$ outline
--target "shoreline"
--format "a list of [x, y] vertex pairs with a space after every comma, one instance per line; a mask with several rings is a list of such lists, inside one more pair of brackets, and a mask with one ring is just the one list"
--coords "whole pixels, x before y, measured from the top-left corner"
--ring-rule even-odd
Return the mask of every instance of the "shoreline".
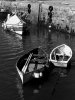
[[75, 8], [74, 6], [75, 2], [74, 0], [70, 1], [70, 0], [69, 1], [63, 0], [65, 1], [60, 0], [60, 1], [58, 0], [54, 1], [56, 0], [46, 1], [40, 1], [34, 0], [30, 1], [26, 0], [27, 1], [13, 1], [15, 2], [11, 1], [13, 2], [5, 1], [0, 1], [0, 6], [4, 8], [8, 7], [12, 9], [12, 11], [23, 11], [23, 9], [25, 13], [28, 14], [27, 9], [28, 9], [27, 6], [29, 4], [31, 4], [31, 14], [28, 15], [29, 18], [33, 24], [35, 23], [36, 25], [38, 21], [39, 5], [40, 3], [41, 5], [40, 20], [43, 21], [43, 16], [45, 19], [45, 24], [49, 23], [48, 22], [48, 17], [49, 19], [48, 14], [49, 9], [48, 11], [49, 6], [53, 6], [53, 14], [52, 21], [53, 27], [54, 25], [57, 30], [62, 30], [69, 33], [75, 34]]

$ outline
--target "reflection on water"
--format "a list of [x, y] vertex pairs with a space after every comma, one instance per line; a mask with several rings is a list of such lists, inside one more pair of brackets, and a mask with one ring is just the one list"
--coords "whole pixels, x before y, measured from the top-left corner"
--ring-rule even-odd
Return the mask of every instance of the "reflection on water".
[[0, 28], [0, 99], [3, 100], [23, 100], [23, 98], [22, 94], [23, 96], [22, 92], [23, 94], [22, 89], [20, 83], [19, 83], [17, 79], [16, 81], [17, 76], [17, 72], [15, 67], [16, 65], [16, 61], [18, 60], [19, 56], [21, 56], [23, 53], [24, 52], [22, 42], [22, 38], [21, 38], [14, 34], [12, 34], [8, 32], [3, 31], [1, 27]]
[[[24, 98], [23, 94], [25, 95], [25, 98], [30, 98], [28, 97], [27, 97], [27, 93], [31, 97], [33, 96], [32, 91], [34, 90], [34, 92], [38, 92], [36, 91], [35, 90], [35, 88], [30, 90], [30, 88], [28, 87], [25, 87], [24, 92], [23, 92], [23, 88], [19, 78], [17, 75], [17, 72], [15, 67], [16, 65], [16, 63], [20, 56], [24, 54], [25, 53], [26, 53], [34, 48], [39, 47], [37, 46], [41, 46], [48, 55], [50, 54], [51, 50], [55, 47], [64, 43], [68, 45], [72, 48], [73, 52], [72, 62], [74, 62], [75, 56], [74, 58], [75, 52], [75, 37], [64, 33], [63, 34], [59, 32], [55, 32], [55, 31], [50, 32], [44, 27], [39, 28], [35, 26], [36, 27], [32, 26], [30, 28], [30, 33], [25, 33], [25, 35], [24, 36], [20, 36], [16, 34], [14, 34], [11, 32], [7, 32], [3, 31], [2, 27], [1, 29], [1, 23], [0, 25], [0, 83], [1, 81], [0, 85], [1, 89], [0, 88], [1, 92], [2, 96], [1, 95], [1, 100], [3, 99], [4, 100], [24, 100]], [[27, 86], [30, 86], [32, 88], [34, 88], [30, 85]], [[39, 87], [41, 86], [40, 84]], [[39, 89], [41, 89], [40, 87]], [[7, 88], [8, 87], [10, 88]]]
[[23, 90], [21, 81], [18, 75], [17, 74], [16, 81], [16, 86], [18, 90], [18, 94], [20, 95], [20, 99], [23, 100], [24, 100], [23, 94]]

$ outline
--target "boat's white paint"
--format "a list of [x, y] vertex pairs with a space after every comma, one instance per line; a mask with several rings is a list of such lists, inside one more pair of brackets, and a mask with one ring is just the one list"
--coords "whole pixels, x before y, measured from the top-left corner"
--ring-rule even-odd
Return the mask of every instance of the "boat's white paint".
[[22, 30], [23, 32], [22, 28], [23, 30], [23, 25], [25, 22], [21, 20], [20, 19], [16, 14], [12, 16], [11, 16], [8, 14], [6, 22], [5, 20], [3, 24], [2, 22], [2, 28], [3, 26], [4, 30], [10, 30], [11, 31], [19, 34], [22, 35]]
[[14, 32], [20, 34], [18, 35], [22, 35], [22, 31], [14, 31]]
[[[68, 63], [72, 56], [72, 51], [70, 47], [64, 44], [60, 45], [53, 49], [50, 54], [50, 58], [49, 61], [50, 61], [56, 66], [63, 67], [67, 67], [67, 63]], [[70, 58], [66, 61], [60, 60], [62, 61], [53, 60], [51, 57], [52, 53], [58, 48], [60, 48], [60, 50], [61, 54], [58, 55], [63, 55], [64, 54], [68, 56]]]
[[[17, 66], [16, 67], [17, 71], [22, 82], [23, 85], [24, 82], [24, 77], [25, 73], [19, 70]], [[43, 76], [42, 72], [38, 73], [39, 72], [34, 72], [33, 75], [34, 78], [39, 78]], [[27, 69], [27, 68], [26, 67], [26, 69]]]
[[[42, 61], [41, 62], [39, 61], [39, 63], [34, 62], [36, 61], [36, 57], [40, 56], [38, 55], [38, 53], [35, 53], [35, 50], [37, 51], [38, 49], [40, 49], [40, 48], [37, 48], [32, 51], [28, 53], [28, 55], [26, 55], [26, 58], [25, 55], [18, 59], [18, 62], [16, 63], [16, 68], [19, 75], [23, 85], [26, 82], [34, 77], [34, 78], [41, 78], [43, 76], [44, 67], [46, 67], [46, 65], [44, 65], [44, 63]], [[20, 64], [22, 64], [22, 63], [20, 63], [20, 61], [24, 61], [22, 66], [19, 66]], [[30, 63], [31, 58], [32, 58], [32, 62]], [[36, 64], [38, 65], [36, 66]], [[32, 57], [33, 56], [33, 58]], [[20, 68], [20, 67], [22, 67]], [[46, 54], [45, 54], [46, 55]], [[38, 55], [38, 56], [37, 56]], [[43, 56], [44, 57], [44, 56]], [[42, 62], [42, 63], [41, 62]], [[47, 66], [48, 67], [48, 66]]]
[[59, 62], [54, 62], [52, 61], [55, 66], [61, 67], [65, 67], [66, 68], [67, 67], [67, 63]]
[[23, 85], [23, 80], [24, 74], [25, 74], [28, 67], [28, 64], [32, 56], [32, 54], [30, 54], [25, 64], [22, 69], [22, 71], [19, 70], [17, 66], [16, 67], [19, 75], [21, 79]]
[[17, 67], [16, 65], [16, 67], [17, 71], [21, 79], [23, 85], [23, 74]]
[[42, 72], [38, 73], [36, 72], [32, 75], [36, 78], [39, 78], [43, 76]]

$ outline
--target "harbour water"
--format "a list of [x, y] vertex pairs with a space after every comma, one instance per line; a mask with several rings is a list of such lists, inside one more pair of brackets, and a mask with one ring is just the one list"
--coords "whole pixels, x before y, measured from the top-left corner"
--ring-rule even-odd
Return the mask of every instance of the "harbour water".
[[[73, 84], [71, 86], [71, 81], [70, 83], [69, 77], [70, 77], [72, 82], [74, 81], [75, 83], [75, 79], [72, 80], [72, 76], [74, 75], [75, 55], [75, 36], [72, 36], [68, 34], [55, 31], [49, 32], [48, 28], [42, 27], [39, 28], [35, 26], [31, 26], [29, 29], [29, 32], [24, 34], [24, 36], [20, 36], [11, 32], [5, 32], [2, 28], [0, 22], [0, 100], [41, 100], [42, 97], [43, 99], [44, 100], [60, 100], [61, 97], [62, 96], [63, 97], [61, 100], [65, 100], [64, 98], [66, 94], [68, 95], [70, 93], [65, 93], [65, 94], [62, 92], [64, 92], [63, 88], [65, 88], [65, 84], [66, 84], [66, 87], [68, 82], [69, 82], [70, 86], [70, 87], [72, 86], [72, 89], [75, 85]], [[43, 80], [41, 85], [37, 85], [36, 82], [37, 81], [34, 81], [24, 85], [23, 87], [21, 84], [21, 82], [16, 70], [16, 63], [20, 56], [21, 56], [25, 53], [26, 53], [36, 47], [41, 46], [45, 51], [48, 55], [50, 54], [51, 50], [55, 47], [59, 45], [64, 44], [64, 43], [68, 45], [72, 48], [73, 54], [71, 66], [70, 74], [67, 75], [67, 77], [61, 78], [60, 78], [58, 74], [54, 73], [54, 72], [50, 75], [49, 80], [44, 81], [43, 83]], [[68, 85], [69, 90], [68, 88], [69, 92], [71, 90]], [[68, 80], [67, 84], [65, 80], [66, 80]], [[59, 93], [61, 95], [60, 97], [59, 98]], [[66, 98], [69, 98], [67, 95]], [[61, 88], [61, 84], [63, 87]], [[62, 89], [62, 90], [61, 91], [59, 90]], [[63, 96], [61, 94], [63, 93]], [[72, 93], [71, 97], [73, 95]], [[73, 90], [72, 92], [74, 93]], [[56, 95], [53, 94], [55, 93]], [[64, 85], [64, 81], [65, 83]], [[66, 90], [68, 92], [67, 89]], [[57, 91], [57, 95], [56, 93]], [[75, 91], [75, 88], [74, 89]]]

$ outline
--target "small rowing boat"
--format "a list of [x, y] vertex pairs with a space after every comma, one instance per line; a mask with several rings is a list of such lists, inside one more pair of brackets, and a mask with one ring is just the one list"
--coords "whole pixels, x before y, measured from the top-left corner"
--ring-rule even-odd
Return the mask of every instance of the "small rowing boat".
[[48, 68], [47, 61], [48, 61], [47, 58], [47, 54], [39, 47], [40, 48], [36, 48], [30, 51], [26, 54], [21, 57], [20, 58], [17, 63], [16, 66], [16, 68], [22, 82], [22, 84], [23, 84], [29, 80], [33, 78], [41, 78], [43, 75], [43, 70], [44, 72], [45, 68]]
[[7, 19], [7, 20], [2, 23], [2, 28], [3, 26], [4, 30], [8, 30], [18, 34], [21, 35], [22, 35], [24, 30], [26, 29], [24, 29], [26, 26], [26, 22], [25, 22], [21, 19], [15, 14], [10, 16], [10, 14], [8, 14]]
[[49, 61], [53, 63], [54, 66], [61, 67], [65, 67], [66, 68], [67, 67], [69, 62], [72, 57], [72, 51], [70, 47], [65, 44], [61, 44], [63, 45], [60, 45], [56, 47], [52, 50], [50, 54], [50, 57]]

